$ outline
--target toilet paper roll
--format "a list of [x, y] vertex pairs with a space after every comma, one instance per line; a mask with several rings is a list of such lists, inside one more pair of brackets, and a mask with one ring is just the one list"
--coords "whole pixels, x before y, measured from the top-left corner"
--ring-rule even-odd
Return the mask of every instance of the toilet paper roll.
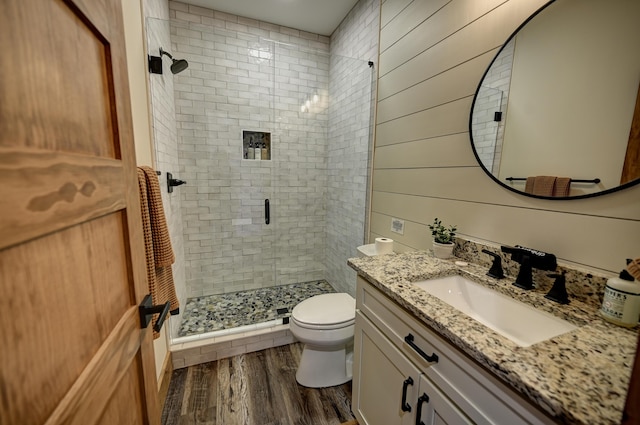
[[393, 252], [393, 240], [388, 238], [376, 238], [375, 241], [376, 254], [381, 255], [388, 254]]

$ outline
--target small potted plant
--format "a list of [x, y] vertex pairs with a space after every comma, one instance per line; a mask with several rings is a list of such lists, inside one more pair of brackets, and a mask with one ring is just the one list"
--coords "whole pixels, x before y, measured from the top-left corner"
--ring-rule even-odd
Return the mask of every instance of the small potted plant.
[[453, 225], [446, 227], [442, 224], [442, 221], [435, 217], [433, 224], [429, 225], [428, 226], [433, 236], [433, 245], [434, 255], [438, 258], [445, 259], [451, 257], [455, 245], [453, 239], [456, 234], [457, 227]]

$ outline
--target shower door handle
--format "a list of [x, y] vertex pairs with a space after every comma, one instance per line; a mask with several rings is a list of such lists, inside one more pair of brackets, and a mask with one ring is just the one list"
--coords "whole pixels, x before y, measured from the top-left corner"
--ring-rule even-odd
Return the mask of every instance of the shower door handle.
[[265, 199], [265, 223], [266, 225], [270, 224], [270, 208], [269, 199]]

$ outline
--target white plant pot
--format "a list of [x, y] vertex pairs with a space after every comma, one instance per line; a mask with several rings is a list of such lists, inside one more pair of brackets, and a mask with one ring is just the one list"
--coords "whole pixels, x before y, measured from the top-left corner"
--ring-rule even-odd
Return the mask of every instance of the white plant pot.
[[434, 254], [436, 258], [444, 259], [451, 258], [454, 247], [454, 243], [443, 244], [441, 243], [433, 242], [433, 248]]

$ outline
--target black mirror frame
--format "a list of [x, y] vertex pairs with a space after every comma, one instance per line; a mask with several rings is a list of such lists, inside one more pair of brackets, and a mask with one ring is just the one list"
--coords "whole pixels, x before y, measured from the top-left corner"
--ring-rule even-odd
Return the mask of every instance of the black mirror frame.
[[476, 150], [473, 138], [472, 125], [474, 108], [480, 89], [481, 85], [495, 61], [506, 46], [518, 33], [526, 25], [541, 12], [557, 1], [551, 0], [537, 10], [520, 25], [515, 30], [504, 43], [483, 74], [476, 90], [469, 114], [469, 137], [473, 153], [478, 163], [485, 173], [495, 182], [501, 186], [511, 191], [520, 195], [539, 199], [556, 200], [569, 200], [591, 198], [615, 192], [640, 184], [640, 179], [631, 181], [610, 189], [606, 189], [598, 192], [581, 195], [562, 197], [553, 197], [530, 194], [512, 187], [503, 182], [492, 174], [483, 164]]

